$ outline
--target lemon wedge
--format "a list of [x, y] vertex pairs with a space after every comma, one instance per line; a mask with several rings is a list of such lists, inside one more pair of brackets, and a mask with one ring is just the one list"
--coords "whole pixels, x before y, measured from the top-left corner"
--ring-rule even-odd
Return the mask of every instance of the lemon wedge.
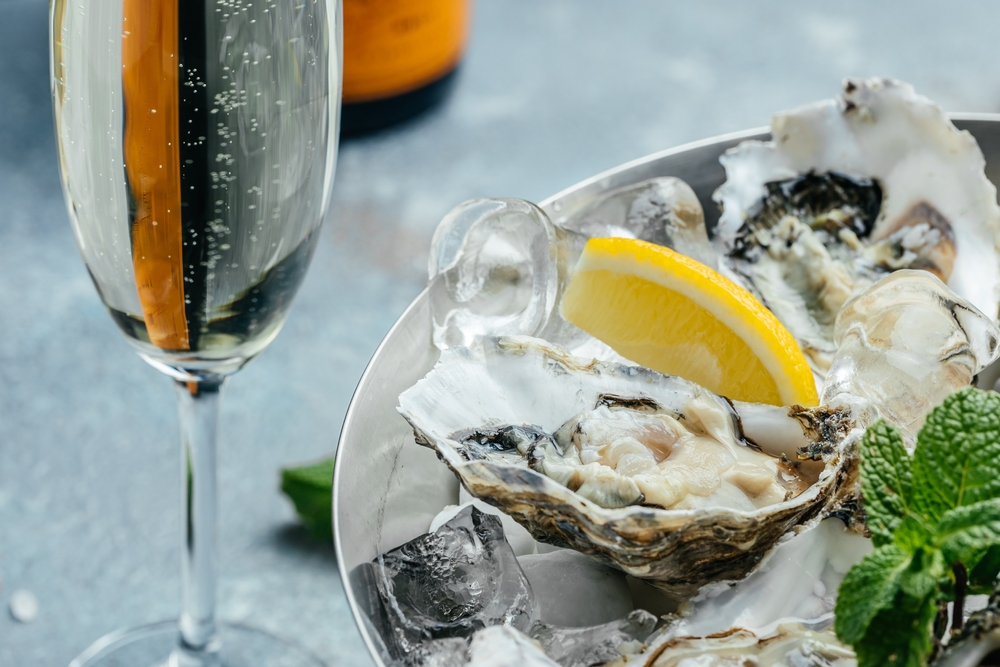
[[630, 360], [664, 373], [680, 376], [732, 399], [772, 404], [814, 406], [819, 402], [814, 379], [805, 357], [793, 336], [751, 293], [706, 266], [665, 247], [634, 239], [601, 238], [588, 241], [561, 302], [562, 317], [599, 339]]

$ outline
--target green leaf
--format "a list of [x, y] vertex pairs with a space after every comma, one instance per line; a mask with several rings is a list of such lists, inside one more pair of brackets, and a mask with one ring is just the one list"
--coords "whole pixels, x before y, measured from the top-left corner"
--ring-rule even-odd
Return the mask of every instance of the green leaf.
[[942, 517], [935, 530], [938, 543], [948, 564], [961, 563], [971, 570], [991, 546], [1000, 545], [1000, 497], [949, 510]]
[[1000, 545], [993, 545], [985, 552], [974, 567], [969, 573], [970, 594], [988, 594], [992, 592], [995, 586], [997, 579], [1000, 574]]
[[881, 420], [867, 430], [860, 444], [860, 471], [862, 499], [876, 550], [852, 568], [841, 584], [835, 611], [835, 629], [839, 639], [854, 646], [861, 667], [895, 665], [911, 667], [924, 666], [933, 649], [932, 625], [938, 610], [938, 601], [954, 600], [959, 584], [951, 577], [955, 565], [960, 562], [969, 573], [970, 590], [988, 589], [1000, 573], [1000, 395], [969, 388], [954, 393], [926, 417], [912, 460], [908, 457], [898, 431]]
[[917, 514], [909, 514], [899, 522], [892, 536], [892, 542], [907, 552], [912, 554], [930, 543], [934, 537], [934, 533], [930, 525]]
[[912, 508], [929, 521], [936, 522], [949, 510], [994, 498], [1000, 497], [1000, 394], [982, 391], [969, 387], [952, 394], [930, 412], [918, 436], [912, 467]]
[[861, 469], [861, 486], [868, 527], [872, 533], [873, 541], [877, 547], [892, 542], [892, 533], [907, 513], [912, 491], [911, 459], [904, 446], [899, 431], [884, 420], [880, 420], [866, 430], [860, 445]]
[[916, 599], [922, 599], [938, 590], [948, 571], [948, 565], [940, 551], [936, 549], [922, 549], [916, 551], [909, 565], [902, 573], [900, 579], [900, 590], [909, 597]]
[[283, 469], [281, 473], [281, 489], [291, 500], [300, 519], [315, 540], [329, 543], [333, 540], [331, 507], [332, 499], [332, 481], [335, 459], [331, 457], [309, 465]]
[[840, 585], [835, 610], [835, 632], [844, 643], [855, 644], [864, 634], [872, 620], [880, 610], [891, 605], [899, 588], [901, 575], [911, 562], [912, 555], [892, 544], [878, 548], [866, 556], [850, 570]]
[[881, 610], [873, 620], [861, 640], [853, 645], [858, 658], [858, 667], [924, 667], [933, 648], [931, 627], [937, 612], [937, 606], [933, 596], [917, 600], [900, 593], [889, 607]]

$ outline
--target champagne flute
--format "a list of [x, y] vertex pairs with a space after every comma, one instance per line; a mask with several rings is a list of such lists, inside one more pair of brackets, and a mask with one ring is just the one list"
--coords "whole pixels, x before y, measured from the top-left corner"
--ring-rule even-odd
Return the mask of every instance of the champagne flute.
[[319, 662], [305, 650], [259, 631], [215, 622], [215, 450], [219, 399], [227, 378], [265, 348], [278, 333], [315, 248], [334, 177], [340, 98], [341, 9], [339, 0], [94, 0], [84, 3], [50, 1], [52, 90], [63, 187], [79, 249], [105, 306], [139, 356], [174, 379], [179, 402], [182, 442], [182, 580], [180, 620], [107, 635], [84, 652], [72, 665], [315, 665]]

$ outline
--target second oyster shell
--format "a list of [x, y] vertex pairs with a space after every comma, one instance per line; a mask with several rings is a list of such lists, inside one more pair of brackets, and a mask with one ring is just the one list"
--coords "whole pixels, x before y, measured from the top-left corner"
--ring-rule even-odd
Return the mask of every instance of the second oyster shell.
[[784, 667], [788, 665], [807, 667], [856, 667], [857, 663], [854, 652], [839, 641], [831, 629], [813, 630], [796, 623], [788, 623], [779, 626], [774, 632], [760, 635], [742, 628], [735, 628], [706, 637], [678, 637], [652, 647], [638, 657], [626, 657], [605, 667], [686, 667], [690, 665], [709, 667], [747, 666], [762, 667]]
[[956, 129], [941, 108], [904, 83], [886, 79], [846, 80], [842, 97], [774, 115], [771, 142], [746, 141], [720, 158], [728, 177], [713, 197], [724, 208], [713, 239], [726, 267], [743, 280], [796, 336], [818, 374], [824, 375], [836, 350], [832, 332], [837, 314], [846, 301], [889, 272], [905, 268], [926, 269], [948, 283], [949, 287], [995, 321], [1000, 300], [1000, 213], [993, 184], [986, 178], [984, 157], [972, 134]]

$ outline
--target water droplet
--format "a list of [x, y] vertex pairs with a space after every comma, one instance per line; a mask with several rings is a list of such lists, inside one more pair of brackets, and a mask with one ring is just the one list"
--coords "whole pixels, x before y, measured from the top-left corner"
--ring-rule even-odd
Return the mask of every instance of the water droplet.
[[29, 623], [36, 619], [39, 609], [39, 604], [35, 595], [30, 591], [23, 589], [18, 589], [11, 594], [9, 605], [10, 612], [13, 618], [22, 623]]

